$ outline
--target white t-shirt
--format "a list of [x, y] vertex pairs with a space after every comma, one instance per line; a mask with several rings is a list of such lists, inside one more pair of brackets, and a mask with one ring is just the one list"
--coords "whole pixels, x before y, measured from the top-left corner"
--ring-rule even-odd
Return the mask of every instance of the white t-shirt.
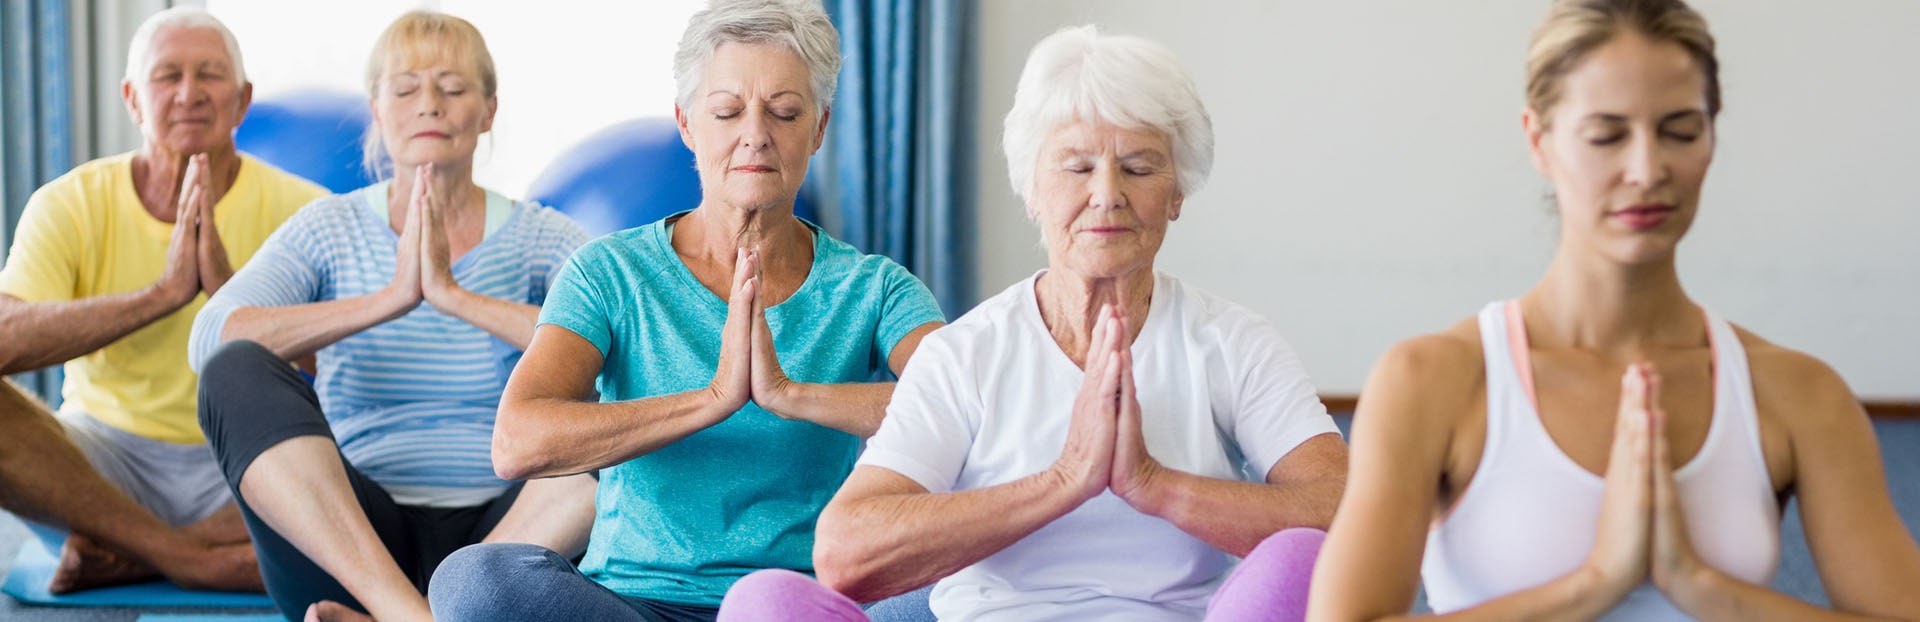
[[[1038, 274], [989, 299], [952, 324], [933, 332], [920, 344], [895, 389], [884, 422], [858, 463], [894, 470], [936, 493], [986, 488], [1047, 470], [1065, 446], [1072, 407], [1085, 375], [1055, 343], [1042, 320], [1034, 292]], [[1282, 457], [1308, 438], [1337, 431], [1296, 356], [1269, 322], [1247, 309], [1158, 272], [1145, 324], [1131, 349], [1146, 444], [1152, 456], [1168, 467], [1209, 477], [1259, 482]], [[932, 609], [943, 620], [1143, 620], [1198, 619], [1235, 559], [1161, 519], [1140, 513], [1108, 491], [997, 553], [941, 581], [932, 594]]]

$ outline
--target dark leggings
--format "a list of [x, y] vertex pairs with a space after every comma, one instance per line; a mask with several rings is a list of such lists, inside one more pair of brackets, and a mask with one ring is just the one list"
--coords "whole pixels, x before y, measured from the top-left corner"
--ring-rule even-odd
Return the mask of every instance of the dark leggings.
[[[328, 599], [364, 612], [363, 608], [340, 583], [258, 517], [240, 491], [242, 476], [260, 454], [285, 440], [303, 436], [319, 436], [335, 440], [314, 392], [298, 371], [258, 343], [236, 339], [221, 346], [205, 364], [200, 377], [199, 421], [237, 502], [256, 548], [260, 569], [269, 594], [284, 615], [297, 621], [311, 604]], [[446, 556], [466, 545], [479, 542], [496, 526], [519, 493], [520, 483], [485, 505], [463, 508], [416, 507], [397, 504], [381, 486], [362, 474], [343, 455], [339, 456], [356, 499], [377, 534], [401, 570], [423, 594], [435, 569]]]

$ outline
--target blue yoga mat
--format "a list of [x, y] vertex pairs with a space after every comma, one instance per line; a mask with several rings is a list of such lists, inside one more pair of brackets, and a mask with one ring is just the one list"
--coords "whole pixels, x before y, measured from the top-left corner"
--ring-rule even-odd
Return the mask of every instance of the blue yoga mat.
[[136, 622], [284, 622], [285, 618], [276, 614], [242, 614], [238, 615], [226, 614], [143, 614], [138, 617]]
[[38, 543], [30, 540], [22, 544], [0, 591], [24, 603], [36, 605], [78, 607], [181, 607], [270, 609], [275, 606], [268, 597], [261, 594], [190, 591], [165, 581], [88, 590], [66, 595], [51, 595], [46, 588], [57, 566], [57, 558]]

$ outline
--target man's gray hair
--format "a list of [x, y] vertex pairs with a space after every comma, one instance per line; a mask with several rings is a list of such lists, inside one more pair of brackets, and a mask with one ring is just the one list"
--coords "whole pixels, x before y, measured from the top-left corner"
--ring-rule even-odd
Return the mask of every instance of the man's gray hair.
[[1057, 126], [1075, 121], [1102, 122], [1129, 129], [1151, 129], [1163, 132], [1169, 137], [1181, 196], [1190, 196], [1206, 184], [1213, 162], [1214, 136], [1209, 116], [1192, 81], [1169, 48], [1144, 38], [1101, 34], [1094, 25], [1064, 28], [1040, 41], [1030, 53], [1018, 83], [1012, 107], [1005, 118], [1002, 142], [1014, 191], [1024, 200], [1029, 199], [1042, 143]]
[[143, 22], [134, 33], [129, 47], [124, 80], [137, 85], [142, 84], [152, 65], [152, 41], [160, 31], [170, 28], [203, 28], [215, 30], [222, 38], [231, 63], [234, 76], [239, 84], [247, 84], [247, 78], [240, 48], [234, 35], [222, 22], [200, 7], [192, 6], [177, 6], [156, 13]]
[[691, 109], [706, 64], [723, 43], [776, 44], [786, 46], [800, 56], [808, 70], [812, 96], [821, 111], [829, 107], [836, 87], [841, 61], [838, 33], [818, 0], [715, 0], [708, 8], [693, 14], [680, 41], [674, 60], [674, 77], [677, 89], [676, 102], [683, 110]]

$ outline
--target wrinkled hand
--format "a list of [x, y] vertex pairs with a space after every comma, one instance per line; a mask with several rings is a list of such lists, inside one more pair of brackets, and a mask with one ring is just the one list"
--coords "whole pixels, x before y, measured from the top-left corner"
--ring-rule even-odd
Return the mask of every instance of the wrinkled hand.
[[195, 189], [197, 232], [197, 266], [200, 289], [210, 296], [217, 292], [232, 277], [234, 272], [218, 230], [214, 208], [220, 199], [212, 194], [211, 170], [209, 156], [203, 153], [193, 156], [190, 160], [183, 190], [190, 186]]
[[1659, 403], [1659, 378], [1649, 365], [1636, 364], [1629, 366], [1622, 379], [1622, 388], [1613, 441], [1604, 480], [1604, 490], [1594, 546], [1586, 563], [1597, 572], [1607, 590], [1623, 595], [1646, 579], [1652, 538], [1654, 423], [1654, 411]]
[[[770, 327], [766, 317], [766, 301], [756, 292], [751, 305], [752, 313], [751, 329], [752, 333], [751, 396], [756, 405], [786, 419], [792, 392], [799, 386], [785, 374], [778, 357]], [[748, 251], [754, 260], [755, 268], [759, 268], [757, 251]]]
[[445, 310], [449, 303], [447, 298], [460, 288], [451, 272], [451, 258], [450, 243], [445, 222], [445, 203], [431, 188], [433, 164], [418, 166], [414, 198], [415, 208], [419, 213], [419, 277], [422, 297], [432, 304]]
[[1123, 365], [1121, 360], [1125, 331], [1116, 311], [1109, 305], [1102, 308], [1096, 320], [1085, 359], [1083, 384], [1073, 406], [1066, 444], [1052, 468], [1078, 492], [1082, 501], [1098, 496], [1109, 487], [1114, 467], [1119, 424]]
[[760, 288], [757, 253], [746, 249], [737, 249], [733, 277], [729, 293], [727, 318], [722, 329], [722, 340], [717, 368], [708, 389], [721, 411], [730, 414], [737, 411], [753, 398], [752, 387], [754, 372], [754, 320], [757, 295]]
[[421, 243], [423, 223], [422, 205], [426, 202], [427, 186], [424, 167], [416, 170], [416, 179], [409, 199], [406, 217], [396, 247], [394, 279], [383, 292], [393, 306], [395, 313], [403, 313], [416, 307], [424, 298], [421, 279]]
[[171, 307], [177, 308], [191, 302], [202, 289], [200, 240], [202, 236], [200, 229], [204, 190], [201, 185], [193, 182], [199, 175], [201, 158], [197, 157], [189, 160], [180, 195], [176, 203], [176, 216], [170, 238], [162, 275], [154, 286]]
[[1117, 315], [1116, 332], [1120, 337], [1116, 344], [1118, 366], [1117, 429], [1109, 485], [1113, 492], [1134, 507], [1146, 511], [1152, 486], [1164, 468], [1148, 451], [1144, 438], [1140, 404], [1137, 398], [1131, 350], [1125, 338], [1129, 324], [1126, 315]]

